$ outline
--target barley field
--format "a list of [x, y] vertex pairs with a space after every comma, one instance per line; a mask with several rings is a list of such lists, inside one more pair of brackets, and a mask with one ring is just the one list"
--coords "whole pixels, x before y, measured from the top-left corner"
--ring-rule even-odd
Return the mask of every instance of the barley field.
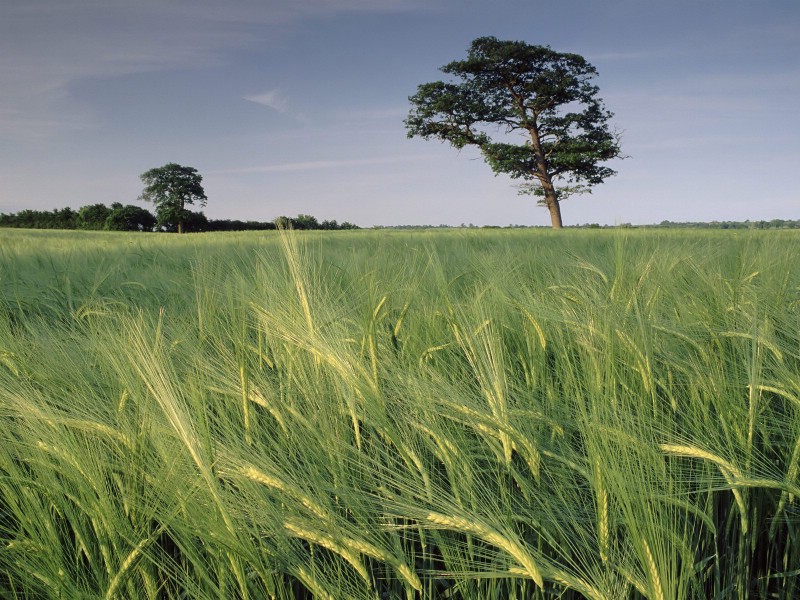
[[508, 230], [301, 232], [177, 235], [0, 230], [0, 597], [18, 599], [533, 599], [793, 599], [800, 594], [800, 239], [796, 232]]

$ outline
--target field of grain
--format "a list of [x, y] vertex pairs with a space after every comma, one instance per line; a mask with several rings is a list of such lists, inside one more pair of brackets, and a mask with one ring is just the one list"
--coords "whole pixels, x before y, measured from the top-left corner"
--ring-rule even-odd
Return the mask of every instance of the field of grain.
[[183, 235], [0, 230], [0, 596], [6, 598], [494, 599], [608, 599], [795, 598], [800, 591], [800, 236], [792, 232], [513, 231], [311, 232]]

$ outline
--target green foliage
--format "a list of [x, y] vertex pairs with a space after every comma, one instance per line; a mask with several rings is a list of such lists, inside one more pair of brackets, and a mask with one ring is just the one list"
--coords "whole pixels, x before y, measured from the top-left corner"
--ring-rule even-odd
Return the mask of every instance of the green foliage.
[[206, 227], [206, 231], [257, 231], [272, 230], [276, 229], [275, 223], [271, 221], [267, 222], [234, 220], [226, 219], [209, 219]]
[[81, 207], [78, 212], [80, 229], [101, 230], [107, 228], [106, 221], [113, 210], [103, 204], [100, 203]]
[[105, 229], [116, 231], [152, 231], [156, 224], [156, 219], [150, 212], [143, 208], [133, 205], [127, 205], [123, 206], [120, 202], [112, 204], [105, 222]]
[[4, 231], [0, 257], [0, 598], [252, 598], [599, 599], [794, 598], [798, 596], [800, 460], [800, 239], [794, 231], [572, 231], [567, 237], [547, 231], [469, 229], [457, 231], [208, 234], [187, 237], [85, 232]]
[[51, 211], [24, 210], [14, 214], [0, 214], [0, 227], [7, 227], [33, 229], [67, 229], [133, 231], [152, 231], [156, 221], [154, 216], [147, 210], [137, 206], [129, 205], [124, 206], [120, 203], [113, 203], [110, 207], [100, 204], [89, 205], [81, 207], [77, 212], [68, 207]]
[[204, 232], [209, 230], [209, 221], [203, 212], [197, 212], [185, 210], [181, 213], [183, 216], [181, 221], [175, 217], [171, 219], [167, 219], [161, 224], [157, 223], [157, 226], [161, 231], [171, 233], [191, 233]]
[[299, 214], [297, 218], [292, 219], [292, 225], [294, 229], [321, 229], [320, 225], [316, 218], [310, 215], [303, 214]]
[[[494, 173], [504, 173], [523, 182], [521, 192], [539, 194], [553, 213], [559, 202], [572, 193], [585, 192], [616, 172], [600, 163], [620, 156], [618, 137], [607, 128], [611, 115], [598, 96], [599, 89], [590, 82], [597, 74], [595, 68], [579, 55], [555, 52], [548, 47], [482, 36], [472, 42], [467, 59], [449, 63], [440, 69], [456, 81], [421, 84], [411, 98], [412, 108], [406, 122], [408, 136], [445, 141], [460, 149], [470, 145], [477, 146]], [[501, 135], [496, 139], [490, 135], [492, 127]], [[523, 137], [518, 142], [514, 135]]]
[[206, 206], [207, 200], [202, 184], [202, 177], [195, 168], [179, 165], [175, 163], [169, 163], [161, 167], [150, 169], [139, 177], [146, 186], [138, 199], [154, 203], [156, 212], [157, 226], [166, 230], [182, 233], [184, 223], [198, 226], [197, 221], [203, 219], [192, 214], [185, 206], [197, 203], [201, 206]]
[[[41, 211], [25, 210], [15, 214], [0, 214], [0, 227], [6, 227], [36, 229], [102, 229], [116, 231], [153, 231], [157, 223], [156, 218], [146, 209], [133, 205], [124, 205], [115, 202], [110, 207], [100, 204], [81, 207], [77, 213], [68, 208], [54, 211]], [[201, 212], [185, 211], [184, 216], [184, 231], [191, 232], [235, 231], [254, 231], [275, 230], [278, 222], [286, 229], [350, 230], [360, 228], [355, 224], [348, 222], [339, 223], [335, 220], [325, 220], [320, 223], [312, 215], [300, 215], [296, 218], [283, 217], [267, 222], [220, 219], [209, 219]], [[177, 231], [177, 222], [168, 222], [161, 225], [158, 230], [172, 232]]]
[[0, 227], [11, 227], [41, 229], [78, 229], [81, 223], [78, 213], [67, 207], [62, 209], [55, 209], [52, 211], [43, 211], [28, 209], [22, 210], [15, 214], [10, 214], [0, 213]]
[[722, 221], [700, 222], [674, 222], [666, 220], [654, 226], [662, 228], [702, 228], [725, 229], [800, 229], [800, 220], [784, 219], [773, 219], [769, 221], [762, 220], [754, 221], [747, 220], [745, 221]]
[[280, 229], [309, 230], [346, 230], [359, 229], [358, 226], [346, 221], [340, 224], [335, 220], [325, 220], [320, 223], [313, 215], [299, 214], [296, 218], [281, 216], [277, 217], [273, 222], [276, 228]]

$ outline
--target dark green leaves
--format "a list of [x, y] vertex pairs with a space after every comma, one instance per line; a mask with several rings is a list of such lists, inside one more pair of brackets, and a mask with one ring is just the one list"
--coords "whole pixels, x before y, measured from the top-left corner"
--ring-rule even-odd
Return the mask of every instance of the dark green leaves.
[[140, 177], [145, 187], [139, 199], [155, 204], [158, 227], [169, 227], [177, 224], [178, 232], [182, 232], [182, 224], [189, 218], [188, 211], [184, 206], [197, 203], [201, 206], [206, 206], [207, 198], [201, 184], [202, 176], [192, 167], [182, 166], [175, 163], [169, 163], [161, 167], [155, 168], [143, 173]]
[[539, 112], [553, 105], [565, 104], [577, 100], [581, 95], [582, 84], [596, 74], [596, 70], [579, 55], [558, 53], [548, 47], [531, 45], [517, 41], [500, 41], [492, 37], [483, 37], [473, 41], [467, 59], [463, 61], [453, 61], [440, 70], [469, 82], [487, 96], [486, 101], [512, 108], [521, 117], [521, 102], [526, 103], [528, 109]]
[[208, 201], [201, 184], [203, 178], [194, 168], [179, 165], [175, 163], [168, 163], [162, 167], [154, 168], [142, 174], [140, 178], [146, 186], [139, 199], [155, 203], [158, 206], [165, 203], [181, 203], [192, 204], [197, 200], [202, 207]]
[[599, 163], [621, 156], [618, 138], [607, 126], [612, 114], [606, 110], [598, 96], [599, 89], [590, 81], [597, 75], [597, 70], [580, 55], [557, 52], [546, 46], [537, 46], [518, 41], [501, 41], [490, 36], [473, 40], [466, 59], [446, 64], [441, 70], [452, 77], [452, 81], [440, 81], [419, 85], [416, 95], [409, 97], [412, 107], [406, 122], [408, 136], [445, 141], [459, 149], [469, 145], [478, 146], [494, 173], [503, 173], [526, 182], [522, 187], [533, 190], [544, 188], [551, 206], [571, 192], [588, 190], [588, 186], [600, 183], [615, 172]]
[[449, 142], [458, 149], [468, 145], [482, 145], [490, 140], [475, 129], [476, 123], [485, 122], [494, 118], [480, 95], [469, 87], [440, 82], [435, 82], [419, 86], [418, 93], [410, 99], [415, 106], [406, 121], [409, 137], [417, 136], [426, 139], [434, 138]]

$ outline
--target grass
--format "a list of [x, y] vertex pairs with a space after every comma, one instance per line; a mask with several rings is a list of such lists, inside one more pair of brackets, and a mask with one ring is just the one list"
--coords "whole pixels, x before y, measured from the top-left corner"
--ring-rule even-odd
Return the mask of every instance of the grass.
[[508, 231], [277, 233], [162, 235], [2, 230], [0, 243], [0, 596], [14, 598], [335, 598], [573, 599], [794, 598], [800, 593], [800, 522], [800, 238], [792, 232]]

